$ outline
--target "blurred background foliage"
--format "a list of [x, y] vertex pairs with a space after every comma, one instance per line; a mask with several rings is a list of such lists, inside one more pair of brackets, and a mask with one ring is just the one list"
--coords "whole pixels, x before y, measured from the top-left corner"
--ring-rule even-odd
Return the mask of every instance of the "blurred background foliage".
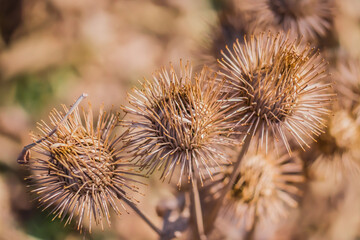
[[[25, 170], [16, 164], [16, 159], [23, 146], [30, 143], [29, 130], [35, 130], [35, 123], [42, 119], [47, 120], [47, 115], [50, 109], [63, 103], [69, 105], [83, 92], [88, 93], [92, 104], [96, 106], [103, 104], [117, 108], [126, 102], [126, 92], [136, 85], [143, 76], [150, 78], [152, 72], [170, 61], [177, 62], [179, 58], [192, 60], [196, 67], [197, 52], [207, 43], [210, 32], [217, 21], [217, 11], [222, 9], [225, 1], [217, 0], [134, 0], [130, 1], [122, 0], [31, 0], [0, 0], [0, 210], [0, 239], [82, 239], [82, 235], [77, 232], [74, 225], [63, 227], [63, 223], [39, 209], [23, 178], [26, 174]], [[358, 183], [353, 182], [351, 186], [347, 184], [346, 189], [351, 188], [351, 193], [342, 195], [343, 199], [332, 199], [311, 197], [305, 198], [304, 219], [311, 217], [310, 221], [323, 221], [319, 223], [300, 225], [300, 230], [310, 232], [314, 239], [360, 239], [360, 192]], [[336, 0], [335, 27], [339, 43], [339, 49], [354, 57], [360, 57], [360, 0]], [[156, 235], [134, 214], [125, 215], [112, 218], [112, 228], [97, 229], [88, 239], [155, 239]], [[154, 209], [159, 199], [171, 196], [167, 185], [150, 179], [148, 188], [144, 189], [145, 195], [141, 200], [140, 208], [160, 226], [161, 220], [156, 214]], [[316, 190], [326, 195], [333, 186], [331, 182], [316, 184]], [[276, 235], [276, 239], [288, 239], [290, 228], [284, 228], [283, 232]], [[321, 213], [335, 221], [324, 220]], [[321, 205], [316, 211], [308, 206]]]

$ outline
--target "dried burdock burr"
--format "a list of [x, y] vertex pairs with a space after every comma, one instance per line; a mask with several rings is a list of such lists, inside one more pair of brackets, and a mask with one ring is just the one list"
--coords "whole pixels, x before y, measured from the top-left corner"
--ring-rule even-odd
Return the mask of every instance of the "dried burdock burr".
[[309, 153], [304, 155], [304, 159], [306, 159], [309, 164], [309, 175], [312, 179], [321, 180], [332, 181], [336, 183], [340, 183], [348, 177], [359, 176], [360, 170], [359, 148], [358, 147], [360, 143], [360, 126], [357, 125], [355, 121], [354, 116], [344, 109], [335, 111], [334, 114], [330, 120], [329, 126], [326, 132], [322, 134]]
[[180, 60], [180, 71], [176, 72], [171, 64], [169, 70], [163, 68], [155, 73], [152, 80], [146, 80], [142, 85], [142, 89], [134, 89], [128, 100], [131, 106], [123, 108], [130, 118], [125, 124], [133, 129], [127, 137], [130, 151], [136, 161], [148, 174], [152, 174], [156, 169], [161, 171], [161, 179], [171, 178], [178, 168], [178, 184], [180, 187], [183, 175], [190, 181], [195, 178], [202, 180], [206, 175], [210, 175], [213, 168], [228, 161], [224, 149], [234, 142], [229, 136], [231, 125], [225, 121], [223, 103], [224, 96], [221, 91], [224, 81], [218, 82], [217, 75], [213, 73], [206, 67], [193, 77], [192, 66], [188, 61], [184, 66]]
[[315, 179], [324, 179], [333, 181], [340, 183], [350, 176], [359, 176], [360, 170], [359, 146], [360, 142], [360, 73], [359, 69], [360, 65], [358, 61], [351, 58], [346, 59], [342, 56], [338, 61], [337, 67], [334, 73], [334, 79], [336, 83], [334, 87], [337, 93], [338, 99], [337, 103], [334, 107], [334, 112], [329, 122], [329, 127], [325, 134], [323, 134], [315, 145], [311, 153], [305, 154], [305, 158], [313, 162], [310, 166], [309, 171], [310, 176]]
[[254, 150], [253, 153], [248, 155], [243, 161], [240, 166], [240, 170], [238, 179], [233, 186], [226, 199], [224, 205], [223, 214], [235, 221], [239, 222], [239, 216], [245, 217], [246, 228], [250, 229], [254, 223], [256, 217], [262, 220], [266, 218], [275, 221], [281, 217], [285, 217], [288, 213], [288, 207], [297, 207], [296, 196], [302, 194], [298, 184], [304, 181], [301, 160], [295, 156], [291, 157], [283, 150], [279, 156], [274, 152], [266, 154], [262, 153], [254, 154]]
[[254, 23], [252, 24], [255, 32], [271, 29], [278, 31], [290, 32], [293, 37], [302, 36], [307, 40], [315, 40], [320, 37], [324, 37], [332, 26], [333, 10], [333, 0], [259, 0], [251, 1], [247, 0], [243, 3], [247, 6], [248, 11], [254, 16]]
[[200, 202], [197, 183], [199, 179], [201, 183], [206, 176], [211, 176], [212, 171], [215, 167], [228, 161], [224, 150], [232, 145], [234, 141], [230, 137], [232, 125], [227, 121], [224, 115], [224, 98], [226, 94], [221, 93], [224, 80], [218, 81], [216, 74], [211, 72], [209, 68], [205, 67], [193, 77], [192, 66], [188, 61], [185, 66], [180, 59], [180, 71], [176, 72], [171, 63], [169, 70], [163, 68], [155, 73], [152, 80], [145, 80], [141, 90], [135, 89], [129, 97], [130, 106], [123, 109], [133, 118], [124, 123], [133, 130], [127, 135], [129, 151], [137, 165], [144, 169], [148, 175], [157, 170], [161, 171], [161, 179], [171, 178], [175, 173], [178, 177], [177, 184], [180, 188], [183, 176], [192, 184], [192, 197], [195, 204], [195, 214], [197, 229], [197, 234], [200, 239], [205, 239]]
[[49, 114], [50, 124], [43, 121], [38, 123], [39, 134], [31, 134], [34, 142], [28, 150], [32, 153], [25, 164], [30, 168], [31, 174], [28, 178], [33, 188], [33, 192], [39, 195], [38, 199], [44, 209], [52, 209], [51, 213], [65, 221], [65, 226], [76, 217], [78, 231], [83, 231], [84, 223], [88, 223], [90, 233], [94, 222], [102, 227], [105, 220], [110, 226], [110, 212], [113, 211], [117, 214], [121, 214], [121, 208], [125, 209], [122, 201], [133, 207], [133, 194], [139, 191], [135, 184], [139, 181], [133, 177], [139, 174], [135, 167], [119, 154], [124, 150], [122, 140], [127, 131], [116, 137], [115, 129], [118, 124], [118, 114], [108, 113], [101, 107], [95, 123], [91, 106], [79, 113], [78, 101], [70, 110], [63, 104], [63, 112], [55, 109]]
[[[245, 224], [245, 229], [248, 231], [255, 227], [256, 222], [275, 222], [287, 216], [290, 209], [298, 206], [298, 199], [302, 193], [301, 187], [304, 181], [303, 165], [299, 157], [295, 153], [292, 157], [288, 155], [285, 148], [280, 149], [279, 154], [274, 149], [266, 154], [263, 152], [258, 152], [253, 144], [249, 151], [245, 156], [240, 165], [240, 170], [233, 185], [225, 198], [219, 214], [221, 219], [233, 225], [238, 226]], [[209, 191], [211, 195], [218, 196], [224, 186], [228, 184], [234, 166], [226, 166], [225, 171], [217, 173], [212, 182], [207, 182]]]
[[305, 150], [304, 146], [309, 147], [308, 141], [321, 134], [325, 125], [325, 117], [330, 114], [330, 106], [333, 95], [329, 89], [331, 85], [328, 81], [327, 64], [315, 50], [308, 45], [304, 45], [300, 40], [290, 40], [286, 34], [281, 32], [275, 35], [270, 33], [252, 36], [241, 45], [238, 40], [231, 49], [227, 48], [227, 52], [223, 53], [223, 58], [219, 62], [223, 69], [222, 72], [228, 79], [224, 88], [228, 95], [229, 106], [233, 106], [230, 113], [239, 128], [252, 136], [257, 135], [259, 147], [268, 151], [268, 145], [270, 141], [278, 142], [279, 138], [284, 145], [290, 154], [291, 152], [289, 137], [297, 142], [300, 147]]

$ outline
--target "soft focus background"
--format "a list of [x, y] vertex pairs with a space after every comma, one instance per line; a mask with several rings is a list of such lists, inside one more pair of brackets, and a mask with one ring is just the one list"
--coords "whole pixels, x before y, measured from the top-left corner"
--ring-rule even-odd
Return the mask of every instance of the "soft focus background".
[[[63, 103], [69, 106], [83, 92], [88, 93], [93, 106], [98, 106], [102, 103], [109, 107], [117, 108], [126, 101], [126, 93], [144, 77], [149, 78], [154, 70], [171, 62], [177, 63], [180, 58], [192, 60], [195, 66], [202, 62], [197, 54], [206, 42], [217, 20], [217, 12], [222, 6], [221, 1], [189, 0], [100, 0], [31, 0], [0, 0], [0, 212], [0, 240], [4, 239], [82, 239], [82, 235], [77, 232], [74, 226], [63, 227], [61, 223], [37, 208], [37, 203], [23, 179], [26, 173], [17, 163], [16, 159], [23, 146], [31, 142], [29, 135], [30, 130], [36, 130], [36, 122], [42, 119], [47, 120], [47, 112]], [[275, 234], [274, 239], [360, 239], [360, 180], [356, 178], [351, 182], [342, 183], [325, 180], [309, 184], [310, 192], [303, 200], [301, 210]], [[334, 24], [339, 47], [333, 51], [345, 52], [354, 57], [360, 57], [360, 0], [337, 0]], [[134, 214], [124, 214], [119, 217], [113, 217], [112, 226], [104, 231], [96, 230], [90, 239], [156, 239], [156, 235]], [[166, 184], [161, 183], [156, 179], [151, 179], [139, 206], [148, 215], [161, 227], [162, 222], [155, 212], [155, 207], [159, 199], [172, 196]], [[336, 188], [343, 189], [340, 195], [333, 196]]]

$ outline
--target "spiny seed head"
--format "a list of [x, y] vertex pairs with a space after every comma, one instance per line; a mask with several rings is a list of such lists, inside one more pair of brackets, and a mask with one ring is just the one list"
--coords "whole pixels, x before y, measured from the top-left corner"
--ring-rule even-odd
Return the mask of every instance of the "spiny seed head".
[[[256, 153], [256, 150], [253, 146], [240, 164], [240, 171], [235, 183], [225, 199], [224, 205], [221, 211], [222, 216], [234, 223], [239, 224], [244, 221], [247, 230], [251, 228], [256, 217], [260, 220], [266, 220], [277, 221], [279, 218], [284, 217], [288, 214], [289, 207], [297, 207], [296, 197], [301, 194], [300, 186], [304, 179], [301, 161], [297, 156], [290, 157], [285, 151], [281, 150], [279, 156], [274, 150], [265, 155], [265, 153]], [[223, 174], [222, 183], [227, 184], [232, 167], [228, 166], [228, 171]]]
[[309, 176], [316, 181], [325, 182], [328, 184], [329, 181], [334, 184], [334, 190], [336, 185], [343, 184], [345, 179], [349, 179], [349, 177], [355, 177], [357, 180], [360, 173], [359, 151], [360, 135], [360, 127], [354, 124], [354, 119], [350, 117], [347, 111], [337, 111], [330, 121], [328, 131], [321, 135], [315, 146], [305, 159], [311, 163], [309, 169]]
[[30, 158], [29, 165], [33, 175], [29, 177], [36, 188], [32, 191], [39, 194], [39, 201], [45, 209], [52, 208], [51, 213], [62, 220], [66, 219], [65, 225], [77, 216], [77, 228], [81, 231], [87, 218], [90, 232], [93, 223], [100, 224], [103, 229], [103, 219], [110, 225], [110, 210], [113, 209], [117, 214], [121, 214], [118, 204], [124, 208], [123, 203], [117, 200], [125, 199], [132, 202], [129, 192], [137, 192], [137, 187], [133, 185], [136, 181], [130, 177], [137, 174], [127, 161], [120, 157], [120, 153], [123, 149], [121, 142], [126, 132], [118, 137], [114, 136], [114, 130], [118, 123], [118, 116], [113, 114], [105, 114], [102, 106], [95, 126], [93, 119], [93, 114], [90, 105], [87, 112], [83, 111], [81, 116], [78, 107], [62, 122], [64, 115], [68, 111], [67, 107], [63, 106], [64, 113], [55, 109], [50, 114], [50, 125], [42, 121], [37, 125], [41, 134], [32, 134], [33, 140], [36, 141], [48, 135], [54, 127], [58, 126], [57, 132], [31, 149], [37, 156]]
[[347, 110], [339, 110], [334, 113], [334, 115], [330, 120], [329, 126], [326, 132], [319, 137], [318, 141], [307, 156], [303, 156], [307, 161], [311, 162], [310, 171], [309, 175], [315, 179], [324, 180], [324, 179], [329, 180], [333, 177], [333, 180], [338, 182], [348, 176], [359, 176], [360, 170], [359, 160], [358, 162], [360, 138], [360, 127], [355, 122], [355, 120]]
[[330, 113], [329, 107], [333, 95], [328, 91], [332, 84], [323, 82], [328, 76], [326, 69], [327, 63], [312, 49], [308, 45], [304, 46], [300, 41], [291, 41], [285, 33], [274, 35], [270, 33], [251, 36], [249, 42], [245, 37], [245, 43], [241, 44], [237, 41], [231, 50], [227, 47], [227, 53], [223, 53], [224, 58], [219, 62], [223, 69], [222, 74], [229, 79], [224, 88], [228, 95], [228, 117], [232, 117], [241, 130], [253, 135], [257, 134], [259, 138], [259, 147], [265, 146], [268, 152], [269, 137], [273, 137], [277, 142], [279, 137], [291, 153], [288, 137], [291, 135], [304, 150], [304, 145], [309, 147], [307, 141], [309, 137], [314, 140], [313, 135], [320, 135], [325, 122], [324, 117]]
[[249, 1], [248, 6], [248, 10], [254, 16], [255, 22], [253, 27], [257, 30], [272, 29], [276, 31], [289, 31], [292, 36], [302, 36], [307, 40], [316, 40], [319, 36], [321, 37], [325, 36], [327, 32], [332, 26], [333, 8], [333, 0], [256, 0], [254, 1]]
[[200, 73], [192, 77], [192, 68], [189, 61], [184, 67], [180, 60], [180, 73], [176, 72], [170, 63], [170, 71], [164, 68], [154, 74], [152, 81], [145, 80], [142, 90], [134, 89], [133, 94], [129, 96], [130, 106], [123, 109], [135, 118], [126, 122], [133, 130], [128, 137], [130, 151], [137, 163], [141, 165], [150, 175], [157, 169], [162, 169], [161, 179], [169, 177], [169, 182], [176, 168], [180, 173], [178, 184], [180, 187], [182, 175], [187, 175], [189, 181], [194, 177], [198, 176], [202, 180], [205, 174], [211, 174], [211, 169], [219, 164], [228, 161], [223, 150], [233, 142], [228, 136], [230, 128], [224, 119], [222, 104], [223, 95], [220, 90], [223, 84], [216, 81], [216, 74], [211, 74], [205, 66]]

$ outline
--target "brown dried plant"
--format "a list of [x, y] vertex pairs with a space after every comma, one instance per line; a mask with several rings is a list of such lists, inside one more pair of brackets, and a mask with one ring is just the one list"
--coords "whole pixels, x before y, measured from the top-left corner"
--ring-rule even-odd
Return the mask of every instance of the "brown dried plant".
[[342, 58], [337, 64], [337, 68], [334, 72], [334, 80], [336, 80], [335, 89], [338, 96], [337, 104], [333, 106], [334, 112], [329, 122], [329, 126], [325, 134], [320, 137], [312, 152], [304, 157], [309, 162], [313, 162], [310, 167], [309, 172], [310, 176], [314, 179], [319, 180], [333, 181], [337, 184], [341, 183], [349, 177], [358, 176], [360, 171], [360, 160], [359, 156], [360, 132], [360, 82], [359, 61], [350, 58], [346, 59]]
[[359, 151], [358, 147], [360, 142], [360, 126], [357, 125], [353, 116], [347, 110], [336, 110], [330, 121], [329, 126], [326, 132], [320, 136], [312, 151], [304, 157], [310, 163], [309, 175], [312, 179], [319, 180], [334, 181], [334, 183], [341, 183], [348, 178], [359, 176], [360, 170]]
[[[219, 214], [221, 219], [238, 226], [245, 222], [245, 229], [250, 230], [254, 225], [256, 221], [270, 221], [275, 222], [287, 216], [291, 206], [293, 208], [298, 206], [297, 199], [302, 193], [301, 186], [305, 179], [303, 173], [303, 167], [300, 159], [297, 155], [289, 156], [284, 148], [278, 154], [274, 149], [266, 154], [263, 152], [257, 152], [253, 144], [249, 151], [245, 156], [240, 165], [240, 170], [235, 182], [225, 198]], [[210, 194], [216, 197], [226, 184], [228, 184], [233, 167], [230, 164], [225, 171], [217, 173], [214, 181], [207, 181], [205, 187]]]
[[319, 37], [324, 37], [332, 25], [333, 11], [333, 0], [257, 0], [253, 1], [245, 0], [248, 11], [255, 17], [253, 25], [254, 31], [272, 29], [276, 31], [290, 31], [291, 35], [296, 37], [298, 36], [302, 36], [307, 40], [315, 40]]
[[308, 45], [304, 45], [298, 40], [290, 40], [286, 34], [281, 32], [275, 35], [269, 32], [267, 35], [263, 33], [255, 36], [251, 36], [249, 41], [245, 38], [245, 43], [241, 44], [237, 40], [231, 51], [227, 46], [227, 53], [222, 52], [223, 58], [219, 62], [223, 69], [222, 74], [228, 78], [224, 88], [229, 97], [227, 101], [232, 110], [228, 112], [241, 130], [246, 132], [252, 136], [258, 135], [258, 145], [264, 148], [267, 153], [269, 141], [280, 139], [290, 154], [291, 152], [289, 136], [293, 138], [304, 151], [304, 146], [309, 147], [308, 139], [313, 139], [322, 133], [325, 126], [325, 118], [330, 112], [329, 108], [333, 95], [329, 90], [331, 83], [326, 83], [328, 76], [326, 68], [327, 64], [314, 49]]
[[154, 74], [152, 81], [146, 80], [142, 85], [142, 90], [134, 89], [133, 94], [129, 96], [130, 107], [125, 107], [124, 111], [129, 113], [134, 119], [127, 121], [126, 125], [132, 128], [132, 132], [128, 135], [130, 151], [137, 163], [150, 174], [157, 170], [162, 170], [161, 179], [169, 178], [169, 182], [177, 168], [180, 172], [177, 186], [181, 186], [182, 176], [186, 175], [189, 182], [198, 176], [201, 181], [206, 175], [210, 175], [213, 168], [228, 161], [223, 149], [230, 146], [234, 141], [227, 136], [231, 130], [224, 117], [223, 100], [224, 96], [221, 92], [223, 82], [219, 83], [216, 76], [205, 66], [200, 73], [192, 77], [192, 68], [189, 62], [184, 66], [180, 60], [180, 73], [176, 72], [170, 63], [170, 71], [164, 68]]
[[33, 174], [29, 177], [31, 184], [36, 188], [32, 191], [39, 195], [38, 199], [44, 210], [52, 208], [51, 213], [62, 220], [66, 219], [65, 225], [71, 222], [73, 218], [77, 217], [77, 228], [81, 231], [87, 218], [90, 233], [94, 222], [102, 227], [104, 219], [110, 225], [110, 213], [113, 209], [116, 214], [121, 214], [121, 208], [126, 210], [121, 200], [131, 204], [133, 200], [132, 193], [138, 192], [138, 188], [134, 184], [139, 182], [132, 176], [139, 175], [134, 166], [119, 154], [123, 151], [122, 139], [126, 136], [127, 130], [119, 136], [115, 136], [115, 128], [118, 124], [118, 115], [104, 112], [103, 106], [101, 107], [95, 123], [91, 106], [89, 105], [87, 111], [83, 110], [81, 114], [77, 106], [71, 110], [71, 114], [64, 115], [70, 110], [63, 104], [64, 113], [55, 109], [49, 115], [50, 125], [43, 121], [38, 123], [39, 134], [32, 134], [32, 138], [37, 143], [29, 150], [36, 155], [29, 158], [28, 166]]

